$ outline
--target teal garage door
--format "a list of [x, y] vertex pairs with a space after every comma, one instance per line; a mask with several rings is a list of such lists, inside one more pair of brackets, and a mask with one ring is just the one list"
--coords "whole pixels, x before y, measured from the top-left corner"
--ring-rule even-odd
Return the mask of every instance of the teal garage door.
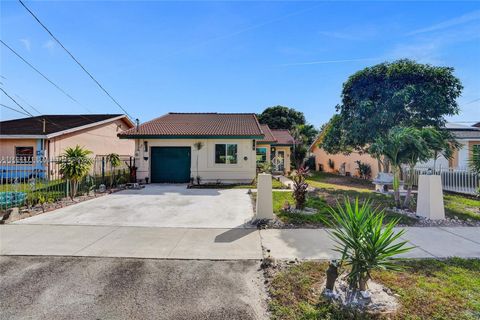
[[190, 181], [191, 153], [190, 147], [151, 147], [151, 183], [185, 183]]

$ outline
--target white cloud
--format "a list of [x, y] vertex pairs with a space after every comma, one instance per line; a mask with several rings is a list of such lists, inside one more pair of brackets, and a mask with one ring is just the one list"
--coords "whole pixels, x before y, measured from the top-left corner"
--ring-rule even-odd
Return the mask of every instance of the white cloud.
[[463, 15], [458, 17], [447, 20], [430, 26], [424, 28], [418, 29], [408, 33], [407, 35], [413, 35], [441, 30], [463, 24], [480, 19], [480, 9]]
[[27, 51], [31, 51], [31, 41], [27, 38], [24, 38], [20, 39], [20, 41], [24, 46]]
[[42, 47], [47, 49], [48, 51], [52, 53], [56, 46], [56, 43], [52, 40], [51, 39], [47, 41], [42, 45]]

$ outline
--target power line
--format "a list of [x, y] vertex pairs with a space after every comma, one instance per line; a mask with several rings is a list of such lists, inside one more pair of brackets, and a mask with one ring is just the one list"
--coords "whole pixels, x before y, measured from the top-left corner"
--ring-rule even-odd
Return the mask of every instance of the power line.
[[22, 106], [12, 97], [2, 88], [0, 88], [1, 91], [9, 98], [18, 106], [29, 115], [32, 117], [34, 117], [33, 114], [32, 114], [28, 111]]
[[133, 119], [123, 106], [121, 106], [117, 101], [93, 76], [73, 55], [53, 34], [39, 19], [24, 3], [22, 0], [18, 0], [20, 3], [32, 16], [47, 32], [68, 54], [83, 70], [99, 87], [124, 113], [129, 117]]
[[17, 94], [14, 95], [21, 100], [26, 104], [33, 110], [39, 114], [40, 115], [42, 114], [38, 109], [33, 106], [24, 99]]
[[23, 112], [16, 109], [0, 103], [0, 106], [4, 107], [11, 110], [21, 114], [24, 115], [29, 116], [29, 114]]
[[26, 64], [40, 75], [51, 84], [66, 96], [70, 99], [84, 108], [90, 112], [92, 112], [90, 110], [81, 104], [73, 97], [58, 85], [47, 77], [47, 76], [40, 71], [17, 52], [12, 48], [6, 44], [3, 40], [0, 39], [0, 42], [14, 54]]

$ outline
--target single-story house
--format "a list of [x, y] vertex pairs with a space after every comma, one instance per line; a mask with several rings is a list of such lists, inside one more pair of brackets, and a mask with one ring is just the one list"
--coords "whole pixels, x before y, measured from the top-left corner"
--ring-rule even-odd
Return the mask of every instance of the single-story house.
[[[257, 159], [258, 152], [269, 152], [262, 161], [270, 161], [272, 151], [277, 155], [281, 155], [281, 149], [285, 153], [283, 159], [288, 158], [290, 153], [283, 144], [285, 133], [279, 132], [277, 137], [273, 135], [276, 131], [267, 131], [265, 126], [260, 125], [255, 114], [251, 113], [169, 113], [118, 134], [120, 139], [129, 139], [135, 141], [135, 153], [137, 169], [137, 180], [148, 180], [154, 183], [182, 183], [199, 178], [202, 183], [249, 183], [256, 177]], [[289, 163], [282, 164], [289, 167]], [[196, 147], [201, 144], [201, 148]]]
[[257, 145], [256, 149], [257, 157], [257, 164], [266, 163], [272, 163], [274, 171], [281, 172], [287, 174], [290, 172], [291, 164], [291, 149], [294, 145], [294, 139], [290, 134], [288, 130], [282, 129], [270, 129], [268, 125], [261, 124], [261, 128], [265, 136], [263, 139], [257, 140]]
[[[362, 154], [355, 152], [348, 155], [340, 154], [328, 154], [323, 149], [318, 146], [319, 142], [317, 138], [310, 147], [309, 152], [315, 156], [316, 170], [321, 170], [329, 172], [338, 172], [343, 173], [342, 171], [353, 176], [358, 175], [356, 160], [364, 163], [368, 163], [371, 167], [372, 171], [372, 178], [378, 175], [378, 161], [367, 154]], [[461, 145], [460, 149], [455, 152], [452, 159], [448, 160], [441, 156], [436, 161], [436, 167], [462, 169], [468, 167], [468, 161], [472, 156], [472, 152], [480, 152], [480, 123], [473, 126], [468, 126], [452, 123], [447, 123], [445, 129], [453, 133], [456, 139]], [[433, 166], [433, 159], [425, 163], [419, 164], [419, 166]]]
[[[454, 152], [452, 159], [448, 160], [441, 156], [436, 160], [436, 167], [440, 166], [444, 168], [448, 167], [451, 168], [458, 168], [463, 169], [468, 167], [468, 162], [472, 157], [473, 151], [480, 155], [480, 127], [475, 126], [468, 126], [461, 124], [451, 123], [447, 123], [445, 127], [452, 133], [460, 144], [460, 148]], [[421, 165], [433, 165], [433, 160]]]
[[134, 155], [134, 145], [132, 141], [118, 139], [117, 134], [134, 127], [134, 125], [127, 116], [120, 114], [87, 114], [85, 115], [45, 115], [4, 121], [0, 121], [0, 157], [19, 157], [23, 158], [42, 157], [54, 158], [61, 155], [66, 148], [78, 145], [92, 151], [92, 156], [114, 153], [121, 155]]

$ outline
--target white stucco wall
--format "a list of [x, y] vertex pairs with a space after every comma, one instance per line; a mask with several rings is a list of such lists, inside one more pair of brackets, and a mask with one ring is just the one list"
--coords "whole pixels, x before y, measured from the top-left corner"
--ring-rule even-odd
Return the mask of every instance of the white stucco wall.
[[[223, 183], [249, 183], [255, 178], [256, 172], [256, 152], [252, 139], [140, 139], [135, 141], [135, 153], [137, 169], [137, 178], [142, 180], [146, 177], [150, 177], [150, 163], [151, 157], [150, 152], [152, 147], [191, 147], [191, 176], [196, 178], [197, 174], [196, 162], [198, 153], [198, 175], [203, 183], [220, 181]], [[222, 143], [237, 144], [237, 164], [215, 164], [215, 144]], [[194, 143], [201, 141], [204, 145], [203, 148], [197, 152], [194, 147]], [[148, 141], [148, 151], [144, 152], [144, 142]], [[148, 160], [143, 159], [148, 156]]]

